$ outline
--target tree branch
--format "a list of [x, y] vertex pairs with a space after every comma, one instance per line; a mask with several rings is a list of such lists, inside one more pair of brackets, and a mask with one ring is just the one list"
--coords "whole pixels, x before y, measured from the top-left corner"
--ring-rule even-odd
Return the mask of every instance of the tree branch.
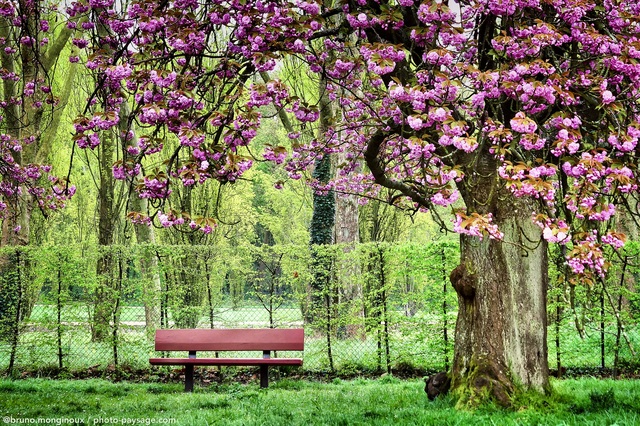
[[385, 133], [378, 131], [369, 139], [364, 155], [365, 161], [371, 172], [376, 183], [387, 188], [399, 191], [406, 196], [419, 205], [426, 208], [431, 208], [432, 205], [430, 201], [415, 190], [399, 181], [388, 178], [384, 169], [378, 157], [380, 153], [380, 148], [386, 137]]
[[[277, 111], [278, 116], [281, 122], [285, 128], [289, 133], [294, 133], [294, 130], [288, 116], [283, 108], [278, 108]], [[264, 71], [260, 71], [260, 75], [263, 81], [267, 84], [271, 79], [268, 73]]]
[[[55, 40], [50, 44], [44, 57], [42, 61], [42, 66], [47, 73], [51, 68], [60, 55], [74, 31], [65, 25]], [[87, 21], [86, 17], [72, 19], [76, 24], [80, 24]]]
[[57, 133], [61, 120], [63, 114], [69, 101], [74, 85], [77, 73], [78, 66], [77, 64], [69, 63], [69, 67], [57, 108], [53, 112], [53, 116], [49, 125], [44, 134], [43, 140], [46, 142], [41, 144], [36, 154], [36, 163], [44, 163], [48, 157], [51, 150], [53, 140]]

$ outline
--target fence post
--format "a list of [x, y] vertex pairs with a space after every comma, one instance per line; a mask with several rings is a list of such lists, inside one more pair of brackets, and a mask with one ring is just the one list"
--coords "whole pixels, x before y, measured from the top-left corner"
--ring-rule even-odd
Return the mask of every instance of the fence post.
[[56, 257], [57, 257], [59, 261], [57, 267], [57, 295], [56, 299], [57, 319], [56, 325], [57, 341], [57, 345], [58, 365], [61, 370], [63, 367], [63, 361], [62, 338], [62, 326], [61, 322], [62, 300], [62, 265], [64, 260], [61, 257], [59, 252]]
[[601, 368], [604, 372], [605, 366], [605, 355], [606, 351], [605, 344], [605, 310], [604, 279], [601, 279], [601, 288], [599, 297], [600, 301], [600, 348]]
[[118, 274], [115, 285], [115, 304], [113, 312], [113, 322], [112, 339], [114, 366], [117, 370], [119, 362], [118, 357], [118, 337], [120, 313], [120, 303], [122, 295], [123, 282], [123, 254], [121, 250], [117, 250], [117, 256]]
[[23, 292], [21, 275], [20, 256], [20, 251], [16, 247], [13, 257], [15, 257], [15, 269], [9, 272], [13, 276], [9, 278], [15, 280], [15, 282], [17, 293], [17, 297], [15, 310], [14, 321], [10, 326], [11, 338], [11, 344], [10, 359], [8, 369], [9, 376], [13, 376], [15, 360], [19, 341], [20, 326], [20, 322], [22, 315], [22, 310]]
[[561, 344], [560, 335], [562, 316], [562, 308], [560, 304], [561, 299], [559, 292], [556, 296], [556, 309], [555, 332], [556, 360], [557, 368], [557, 378], [562, 378], [561, 350]]
[[446, 259], [445, 246], [441, 245], [442, 276], [443, 284], [443, 328], [444, 350], [444, 361], [445, 371], [449, 371], [448, 344], [448, 336], [447, 299], [447, 279], [448, 279], [446, 267], [447, 264]]

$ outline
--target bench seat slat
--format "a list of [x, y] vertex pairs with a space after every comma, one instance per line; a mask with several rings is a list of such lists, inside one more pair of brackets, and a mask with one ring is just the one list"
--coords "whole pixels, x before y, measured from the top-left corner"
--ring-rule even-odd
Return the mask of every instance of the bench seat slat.
[[281, 351], [304, 351], [304, 329], [161, 329], [156, 331], [155, 342], [155, 350], [160, 351], [247, 351], [258, 350]]
[[216, 365], [239, 366], [281, 365], [302, 365], [302, 359], [296, 358], [211, 358], [152, 358], [148, 361], [153, 365]]

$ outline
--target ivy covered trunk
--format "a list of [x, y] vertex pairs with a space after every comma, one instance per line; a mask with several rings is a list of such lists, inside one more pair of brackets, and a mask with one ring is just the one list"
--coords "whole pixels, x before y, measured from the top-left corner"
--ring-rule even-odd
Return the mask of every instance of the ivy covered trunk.
[[[321, 320], [329, 310], [332, 296], [331, 285], [331, 274], [333, 259], [321, 247], [333, 244], [333, 230], [335, 214], [335, 197], [333, 192], [323, 193], [316, 192], [313, 196], [313, 211], [310, 229], [310, 239], [313, 277], [310, 283], [309, 293], [305, 313], [305, 323], [320, 326]], [[313, 176], [318, 182], [325, 183], [330, 179], [331, 171], [331, 160], [326, 156], [316, 161]]]
[[[319, 247], [334, 244], [334, 230], [336, 209], [335, 195], [332, 190], [326, 191], [315, 190], [313, 196], [313, 209], [310, 227], [310, 241], [312, 261], [313, 278], [310, 283], [309, 294], [304, 314], [306, 323], [318, 326], [319, 318], [329, 315], [332, 295], [331, 282], [331, 267], [333, 260]], [[319, 105], [319, 116], [320, 126], [318, 134], [323, 137], [328, 130], [333, 119], [332, 105], [326, 94], [326, 80], [322, 78], [319, 84], [319, 91], [321, 95]], [[333, 174], [331, 157], [327, 154], [315, 160], [312, 176], [319, 186], [326, 185], [331, 179]], [[329, 319], [325, 317], [325, 325], [329, 327]]]
[[545, 392], [548, 388], [546, 294], [548, 282], [547, 248], [541, 237], [541, 230], [531, 221], [530, 214], [535, 209], [530, 200], [518, 199], [505, 192], [486, 182], [485, 191], [476, 189], [464, 193], [466, 202], [476, 204], [485, 194], [486, 206], [505, 237], [501, 240], [461, 236], [461, 264], [450, 274], [451, 282], [457, 293], [459, 307], [456, 327], [454, 360], [451, 372], [452, 388], [461, 406], [474, 406], [489, 398], [504, 406], [510, 405], [513, 396], [524, 389]]

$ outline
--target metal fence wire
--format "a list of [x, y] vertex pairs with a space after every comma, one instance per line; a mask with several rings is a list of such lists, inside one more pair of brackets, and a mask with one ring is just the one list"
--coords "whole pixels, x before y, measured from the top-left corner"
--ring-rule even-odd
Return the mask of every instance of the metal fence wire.
[[[452, 359], [457, 300], [447, 276], [460, 259], [457, 244], [444, 243], [423, 244], [371, 244], [309, 248], [305, 246], [243, 246], [224, 248], [205, 246], [60, 247], [5, 249], [1, 254], [7, 260], [0, 282], [0, 369], [13, 372], [55, 369], [74, 371], [120, 367], [149, 370], [148, 358], [157, 356], [152, 345], [156, 328], [272, 328], [305, 327], [304, 370], [355, 373], [404, 371], [439, 371], [447, 369]], [[564, 283], [558, 270], [552, 267], [549, 294], [549, 361], [551, 370], [639, 367], [632, 348], [640, 348], [640, 300], [635, 278], [639, 272], [628, 263], [598, 288], [575, 288]], [[628, 257], [638, 256], [633, 246]]]

